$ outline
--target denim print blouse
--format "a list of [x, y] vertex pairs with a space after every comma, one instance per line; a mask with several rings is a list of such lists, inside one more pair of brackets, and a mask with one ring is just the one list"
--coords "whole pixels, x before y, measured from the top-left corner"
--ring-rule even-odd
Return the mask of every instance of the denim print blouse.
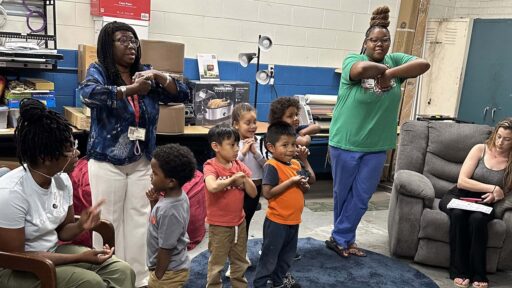
[[[112, 83], [108, 83], [105, 71], [99, 63], [93, 63], [89, 68], [85, 79], [78, 88], [83, 103], [91, 109], [91, 125], [87, 148], [87, 156], [91, 159], [109, 162], [115, 165], [124, 165], [132, 163], [140, 159], [144, 154], [149, 161], [156, 146], [156, 128], [159, 112], [159, 103], [183, 102], [189, 99], [189, 91], [186, 85], [180, 81], [176, 80], [177, 93], [173, 95], [167, 92], [160, 84], [156, 84], [147, 95], [139, 95], [140, 116], [139, 127], [146, 128], [145, 141], [139, 141], [141, 152], [139, 156], [134, 153], [135, 141], [128, 139], [128, 130], [130, 126], [136, 126], [134, 110], [126, 98], [118, 100], [116, 96], [118, 87]], [[149, 71], [149, 66], [144, 68]]]

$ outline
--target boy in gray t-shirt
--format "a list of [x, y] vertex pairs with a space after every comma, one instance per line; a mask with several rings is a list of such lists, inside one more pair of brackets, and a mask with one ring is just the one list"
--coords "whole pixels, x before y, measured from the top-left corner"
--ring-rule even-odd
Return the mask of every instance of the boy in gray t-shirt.
[[187, 230], [190, 215], [188, 198], [181, 187], [193, 178], [196, 166], [196, 162], [192, 153], [188, 148], [175, 144], [168, 144], [156, 148], [151, 163], [152, 173], [151, 177], [152, 187], [146, 194], [151, 203], [151, 213], [149, 221], [147, 237], [147, 265], [150, 271], [149, 287], [183, 287], [188, 279], [189, 273], [190, 260], [186, 249], [189, 241]]

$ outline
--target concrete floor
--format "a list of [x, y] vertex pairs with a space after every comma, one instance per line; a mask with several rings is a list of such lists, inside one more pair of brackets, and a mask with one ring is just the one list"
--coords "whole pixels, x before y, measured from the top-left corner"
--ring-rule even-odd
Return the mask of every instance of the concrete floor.
[[[327, 180], [323, 180], [318, 182], [312, 187], [312, 191], [306, 195], [306, 205], [302, 216], [303, 222], [300, 226], [299, 237], [311, 237], [322, 241], [329, 238], [332, 227], [332, 182]], [[383, 191], [376, 191], [370, 202], [369, 210], [363, 217], [357, 231], [357, 242], [360, 247], [389, 257], [387, 227], [388, 205], [390, 196], [389, 192]], [[404, 259], [400, 259], [428, 276], [436, 282], [441, 287], [454, 287], [452, 280], [449, 279], [447, 270], [439, 268], [416, 264], [410, 260]], [[249, 238], [262, 238], [262, 229], [267, 203], [265, 199], [261, 197], [262, 210], [257, 212], [252, 220]], [[512, 287], [512, 271], [504, 272], [501, 271], [495, 274], [489, 275], [490, 283], [490, 287]], [[194, 250], [190, 251], [191, 258], [207, 249], [207, 238], [205, 238]], [[334, 253], [332, 257], [336, 257]]]

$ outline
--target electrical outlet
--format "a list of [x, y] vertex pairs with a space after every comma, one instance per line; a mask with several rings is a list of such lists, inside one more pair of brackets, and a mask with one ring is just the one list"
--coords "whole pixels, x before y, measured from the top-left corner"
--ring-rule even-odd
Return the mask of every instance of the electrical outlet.
[[268, 67], [269, 74], [272, 76], [275, 76], [274, 64], [269, 64]]
[[269, 64], [268, 67], [269, 74], [270, 76], [270, 80], [269, 85], [274, 85], [275, 74], [274, 65], [275, 64]]

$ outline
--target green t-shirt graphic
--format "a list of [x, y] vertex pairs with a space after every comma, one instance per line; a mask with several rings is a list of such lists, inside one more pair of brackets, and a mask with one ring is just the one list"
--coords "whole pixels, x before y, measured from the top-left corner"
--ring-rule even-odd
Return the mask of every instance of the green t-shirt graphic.
[[[401, 92], [401, 85], [405, 79], [394, 78], [396, 85], [386, 92], [375, 91], [370, 81], [364, 80], [351, 81], [349, 76], [352, 65], [361, 61], [370, 61], [366, 55], [356, 54], [349, 54], [345, 59], [342, 66], [342, 74], [337, 102], [334, 108], [332, 120], [330, 126], [329, 145], [346, 150], [360, 152], [373, 152], [389, 150], [394, 148], [396, 144], [396, 128]], [[391, 68], [400, 66], [417, 58], [416, 57], [401, 53], [392, 53], [386, 55], [382, 63]]]

